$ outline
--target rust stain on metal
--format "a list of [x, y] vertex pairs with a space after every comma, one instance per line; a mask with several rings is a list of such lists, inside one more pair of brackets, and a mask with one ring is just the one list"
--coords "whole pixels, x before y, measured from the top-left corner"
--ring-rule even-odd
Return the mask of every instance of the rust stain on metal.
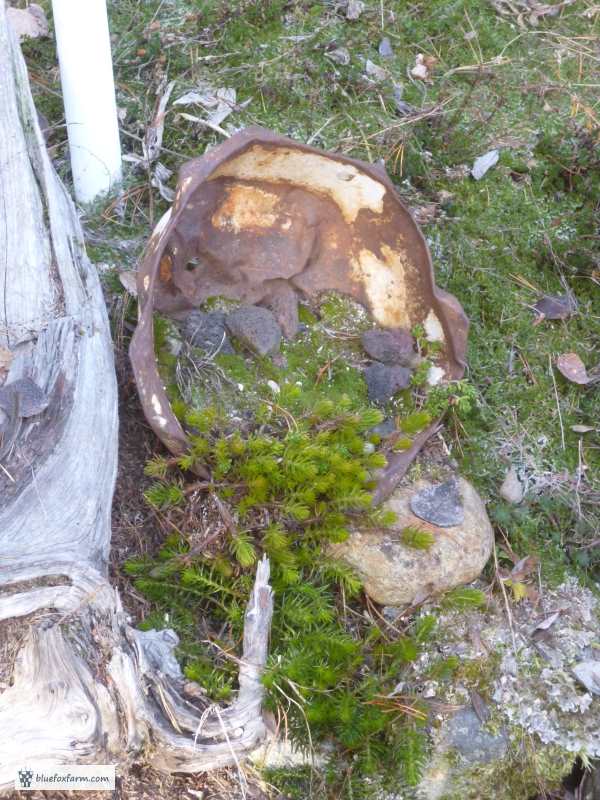
[[164, 283], [168, 283], [171, 279], [172, 275], [172, 258], [168, 255], [166, 255], [161, 258], [160, 262], [159, 271], [160, 280]]
[[[380, 167], [319, 150], [255, 127], [244, 130], [181, 169], [173, 208], [157, 224], [138, 272], [140, 319], [129, 350], [145, 415], [159, 438], [176, 454], [187, 450], [187, 436], [173, 413], [160, 378], [154, 356], [152, 314], [156, 311], [176, 315], [201, 305], [209, 297], [220, 295], [245, 303], [270, 305], [277, 296], [281, 301], [271, 307], [286, 329], [286, 308], [296, 295], [314, 299], [324, 292], [333, 290], [349, 295], [366, 307], [380, 326], [409, 328], [422, 323], [429, 339], [442, 343], [442, 379], [459, 379], [464, 373], [468, 321], [457, 299], [435, 286], [430, 254], [420, 230], [398, 197], [388, 176]], [[398, 479], [398, 464], [388, 477]]]

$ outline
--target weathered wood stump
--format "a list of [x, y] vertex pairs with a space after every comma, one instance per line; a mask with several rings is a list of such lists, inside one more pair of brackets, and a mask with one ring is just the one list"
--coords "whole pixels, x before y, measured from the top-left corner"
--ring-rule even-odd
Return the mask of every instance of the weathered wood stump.
[[18, 766], [58, 763], [117, 763], [124, 767], [144, 749], [144, 759], [165, 771], [203, 771], [231, 763], [263, 737], [261, 672], [265, 662], [272, 607], [268, 562], [261, 562], [247, 612], [237, 700], [227, 709], [197, 708], [181, 696], [181, 677], [173, 655], [174, 635], [143, 633], [132, 628], [117, 593], [107, 580], [111, 505], [117, 465], [117, 394], [109, 326], [98, 278], [87, 257], [76, 211], [49, 159], [38, 124], [23, 57], [7, 24], [4, 3], [0, 3], [0, 344], [14, 356], [5, 387], [19, 379], [30, 379], [48, 398], [45, 410], [24, 418], [24, 396], [14, 391], [15, 402], [2, 419], [0, 473], [0, 790], [13, 787]]

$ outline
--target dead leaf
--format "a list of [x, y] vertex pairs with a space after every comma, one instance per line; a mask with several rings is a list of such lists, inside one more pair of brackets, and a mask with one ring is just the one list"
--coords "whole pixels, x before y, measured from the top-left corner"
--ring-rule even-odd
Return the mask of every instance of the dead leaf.
[[388, 37], [384, 37], [379, 44], [378, 49], [379, 55], [383, 58], [393, 58], [393, 50], [390, 41]]
[[137, 273], [134, 271], [119, 271], [119, 278], [120, 282], [127, 292], [133, 296], [137, 296]]
[[524, 493], [524, 488], [513, 465], [511, 466], [507, 472], [499, 491], [500, 496], [509, 503], [518, 504], [522, 501]]
[[475, 160], [471, 172], [472, 177], [476, 180], [480, 180], [499, 160], [499, 152], [496, 148], [487, 152]]
[[174, 101], [174, 105], [199, 105], [210, 112], [205, 121], [210, 128], [220, 127], [223, 121], [233, 112], [244, 108], [251, 102], [251, 98], [237, 105], [237, 96], [235, 88], [229, 87], [214, 88], [208, 84], [200, 84], [198, 88], [187, 93]]
[[583, 434], [596, 430], [593, 426], [583, 425], [576, 424], [571, 426], [571, 430], [576, 433]]
[[556, 360], [556, 366], [563, 376], [569, 381], [581, 385], [587, 385], [590, 381], [586, 368], [581, 359], [576, 353], [567, 353], [559, 356]]
[[537, 0], [490, 0], [497, 12], [505, 16], [515, 16], [518, 24], [521, 28], [526, 28], [526, 21], [532, 26], [537, 26], [539, 19], [545, 16], [555, 16], [559, 14], [562, 8], [573, 4], [576, 0], [562, 0], [562, 2], [554, 3], [550, 4], [542, 3]]
[[144, 159], [146, 166], [150, 165], [159, 156], [162, 144], [164, 129], [166, 107], [175, 84], [172, 80], [166, 87], [158, 100], [154, 117], [152, 122], [148, 128], [145, 135], [142, 146]]
[[347, 48], [343, 47], [340, 47], [325, 53], [325, 56], [335, 62], [343, 66], [349, 65], [351, 60], [350, 54]]
[[410, 74], [415, 78], [425, 81], [430, 80], [430, 74], [437, 62], [436, 58], [419, 53], [415, 59], [415, 66], [411, 69]]
[[151, 179], [151, 185], [158, 189], [160, 196], [168, 202], [173, 202], [175, 195], [174, 189], [173, 190], [165, 184], [172, 176], [173, 172], [160, 162], [157, 162]]
[[510, 573], [511, 579], [519, 582], [531, 574], [536, 570], [540, 560], [535, 556], [528, 555], [521, 559], [515, 564]]
[[472, 705], [475, 712], [481, 723], [485, 724], [488, 720], [490, 716], [490, 712], [489, 708], [479, 693], [472, 689], [469, 693]]
[[540, 298], [533, 307], [540, 317], [533, 323], [537, 325], [545, 319], [554, 320], [561, 320], [566, 319], [575, 311], [576, 307], [575, 301], [569, 294], [555, 296], [553, 295], [545, 295]]
[[373, 62], [367, 58], [365, 71], [367, 76], [376, 82], [381, 82], [387, 79], [388, 75], [387, 71], [383, 68], [377, 65]]
[[550, 628], [558, 618], [560, 614], [560, 611], [556, 611], [547, 617], [536, 625], [534, 630], [546, 630]]
[[361, 0], [348, 0], [346, 11], [346, 18], [349, 20], [355, 20], [359, 19], [364, 10], [365, 6], [364, 2]]
[[5, 11], [10, 25], [20, 41], [22, 41], [26, 38], [33, 38], [44, 37], [48, 35], [49, 29], [48, 22], [43, 8], [33, 2], [27, 8], [23, 9], [14, 8], [10, 7]]
[[407, 102], [402, 99], [403, 95], [403, 86], [398, 83], [393, 83], [393, 89], [394, 101], [397, 112], [402, 116], [414, 114], [417, 111], [416, 107]]
[[439, 211], [439, 206], [435, 202], [430, 204], [426, 204], [422, 206], [413, 206], [409, 207], [409, 211], [414, 220], [420, 225], [424, 225], [433, 221], [436, 217]]

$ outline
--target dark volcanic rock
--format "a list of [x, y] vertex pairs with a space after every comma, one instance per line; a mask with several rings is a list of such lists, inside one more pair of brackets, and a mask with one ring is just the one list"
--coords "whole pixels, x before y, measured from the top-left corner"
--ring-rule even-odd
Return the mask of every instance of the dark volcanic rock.
[[243, 306], [233, 311], [226, 316], [225, 321], [227, 328], [234, 337], [244, 345], [257, 354], [263, 356], [278, 350], [282, 336], [282, 331], [272, 312], [265, 308], [254, 306]]
[[383, 363], [411, 367], [415, 366], [419, 358], [414, 349], [414, 340], [409, 332], [399, 329], [372, 329], [363, 333], [361, 339], [362, 346], [370, 357]]
[[405, 388], [409, 385], [411, 374], [410, 370], [401, 366], [389, 366], [375, 362], [366, 368], [364, 374], [368, 389], [368, 396], [371, 401], [382, 405], [389, 401], [398, 390]]
[[203, 350], [208, 353], [214, 353], [218, 350], [221, 354], [232, 354], [234, 351], [228, 337], [225, 325], [225, 314], [220, 311], [206, 313], [195, 309], [185, 319], [183, 325], [183, 335], [190, 344]]
[[442, 527], [450, 527], [462, 524], [464, 520], [464, 510], [456, 479], [452, 478], [444, 483], [429, 487], [417, 493], [411, 498], [410, 505], [412, 512], [417, 516], [427, 522]]

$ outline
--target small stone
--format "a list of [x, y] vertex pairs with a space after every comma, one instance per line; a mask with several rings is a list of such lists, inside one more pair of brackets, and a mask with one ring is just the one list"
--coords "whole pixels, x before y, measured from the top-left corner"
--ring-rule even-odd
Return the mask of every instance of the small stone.
[[14, 408], [14, 399], [16, 394], [18, 401], [18, 416], [26, 418], [39, 414], [46, 409], [49, 403], [49, 399], [42, 389], [29, 378], [22, 378], [0, 387], [0, 407], [10, 415]]
[[233, 354], [234, 350], [228, 338], [225, 323], [225, 314], [221, 311], [206, 313], [195, 309], [185, 319], [183, 325], [183, 335], [190, 344], [201, 349], [210, 354], [217, 352], [224, 354]]
[[282, 336], [282, 331], [272, 312], [265, 308], [254, 306], [243, 306], [233, 311], [226, 316], [225, 323], [230, 333], [243, 345], [258, 355], [263, 356], [278, 350]]
[[427, 597], [473, 581], [480, 575], [492, 552], [494, 535], [483, 501], [473, 487], [462, 477], [456, 475], [455, 479], [465, 518], [461, 523], [435, 532], [435, 540], [429, 550], [417, 550], [404, 545], [401, 540], [401, 532], [408, 526], [420, 527], [423, 523], [411, 512], [410, 501], [414, 494], [435, 486], [431, 480], [423, 479], [412, 485], [401, 487], [394, 492], [383, 507], [396, 513], [396, 520], [390, 528], [355, 530], [345, 542], [329, 546], [331, 555], [342, 560], [355, 570], [362, 579], [366, 593], [376, 602], [386, 606], [403, 606], [412, 604]]
[[414, 340], [410, 333], [401, 329], [372, 329], [363, 333], [361, 337], [362, 346], [369, 356], [375, 360], [387, 364], [414, 367], [419, 358], [414, 349]]
[[515, 468], [511, 466], [507, 473], [501, 486], [499, 492], [500, 495], [503, 499], [512, 504], [518, 504], [522, 501], [524, 493], [523, 486], [519, 479]]
[[474, 711], [467, 708], [459, 710], [443, 727], [442, 736], [443, 745], [451, 748], [457, 751], [471, 763], [475, 762], [481, 764], [487, 763], [504, 757], [508, 748], [508, 739], [506, 734], [503, 730], [498, 734], [492, 734], [485, 729]]
[[409, 386], [411, 374], [410, 370], [401, 366], [389, 366], [376, 362], [374, 362], [365, 369], [364, 374], [368, 390], [369, 401], [382, 405], [388, 402], [396, 392]]
[[422, 520], [441, 527], [451, 527], [462, 524], [464, 520], [464, 511], [456, 480], [453, 478], [441, 484], [430, 486], [413, 495], [410, 502], [411, 511]]

